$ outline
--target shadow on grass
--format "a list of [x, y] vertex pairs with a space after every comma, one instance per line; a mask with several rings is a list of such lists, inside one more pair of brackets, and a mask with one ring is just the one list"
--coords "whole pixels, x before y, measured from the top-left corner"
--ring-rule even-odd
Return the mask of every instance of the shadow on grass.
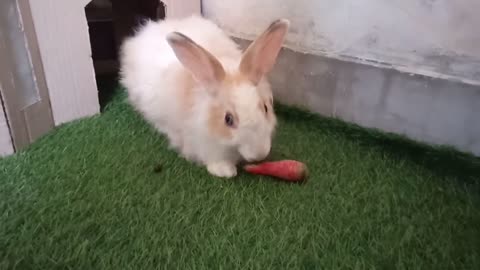
[[384, 133], [378, 130], [372, 129], [368, 129], [336, 119], [322, 117], [299, 108], [292, 109], [283, 105], [276, 104], [277, 114], [282, 116], [286, 121], [294, 121], [302, 125], [318, 127], [335, 133], [362, 146], [381, 152], [394, 159], [399, 159], [413, 161], [418, 165], [426, 168], [439, 177], [448, 177], [456, 179], [460, 183], [474, 188], [478, 192], [480, 192], [480, 158], [474, 156], [470, 154], [460, 152], [450, 147], [440, 146], [432, 146], [414, 141], [399, 135], [388, 133]]

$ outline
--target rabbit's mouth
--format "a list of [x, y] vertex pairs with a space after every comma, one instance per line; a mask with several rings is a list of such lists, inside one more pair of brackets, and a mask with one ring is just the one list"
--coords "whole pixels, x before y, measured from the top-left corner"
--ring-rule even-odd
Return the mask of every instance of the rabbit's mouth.
[[239, 151], [242, 158], [248, 162], [254, 162], [264, 160], [267, 158], [270, 153], [270, 148], [259, 151], [257, 149], [253, 150], [246, 148], [240, 148]]
[[238, 163], [239, 166], [243, 166], [249, 164], [253, 162], [259, 162], [274, 161], [281, 160], [287, 158], [287, 155], [282, 152], [278, 151], [279, 150], [272, 149], [266, 157], [262, 159], [258, 160], [248, 160], [244, 158]]

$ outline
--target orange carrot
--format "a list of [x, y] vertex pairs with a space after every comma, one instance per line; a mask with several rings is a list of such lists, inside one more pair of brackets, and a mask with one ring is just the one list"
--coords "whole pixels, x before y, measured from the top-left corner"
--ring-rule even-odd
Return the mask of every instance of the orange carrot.
[[288, 181], [295, 182], [299, 182], [304, 181], [308, 177], [308, 173], [307, 168], [305, 164], [301, 162], [293, 160], [282, 160], [276, 161], [265, 162], [258, 164], [252, 164], [244, 166], [244, 170], [252, 174], [272, 176], [278, 178]]

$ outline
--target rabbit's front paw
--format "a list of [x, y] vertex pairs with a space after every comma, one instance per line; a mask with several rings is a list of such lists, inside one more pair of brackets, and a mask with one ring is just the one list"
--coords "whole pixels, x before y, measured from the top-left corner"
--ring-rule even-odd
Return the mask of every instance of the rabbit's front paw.
[[218, 177], [229, 178], [233, 177], [237, 175], [237, 169], [235, 165], [228, 162], [215, 162], [207, 165], [207, 169], [209, 172], [211, 174]]

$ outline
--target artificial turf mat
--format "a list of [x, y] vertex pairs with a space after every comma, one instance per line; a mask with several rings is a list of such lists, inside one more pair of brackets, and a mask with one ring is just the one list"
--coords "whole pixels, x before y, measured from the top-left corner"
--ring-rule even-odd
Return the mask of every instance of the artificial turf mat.
[[[0, 269], [231, 269], [480, 269], [480, 218], [479, 159], [447, 150], [438, 150], [386, 135], [283, 107], [278, 107], [279, 123], [272, 154], [276, 158], [294, 158], [306, 162], [310, 171], [310, 180], [304, 185], [288, 184], [241, 173], [236, 179], [224, 180], [209, 176], [205, 169], [189, 164], [167, 148], [165, 139], [154, 132], [126, 103], [124, 93], [119, 92], [100, 115], [61, 126], [25, 150], [0, 162]], [[163, 165], [160, 173], [152, 172], [157, 164]]]

